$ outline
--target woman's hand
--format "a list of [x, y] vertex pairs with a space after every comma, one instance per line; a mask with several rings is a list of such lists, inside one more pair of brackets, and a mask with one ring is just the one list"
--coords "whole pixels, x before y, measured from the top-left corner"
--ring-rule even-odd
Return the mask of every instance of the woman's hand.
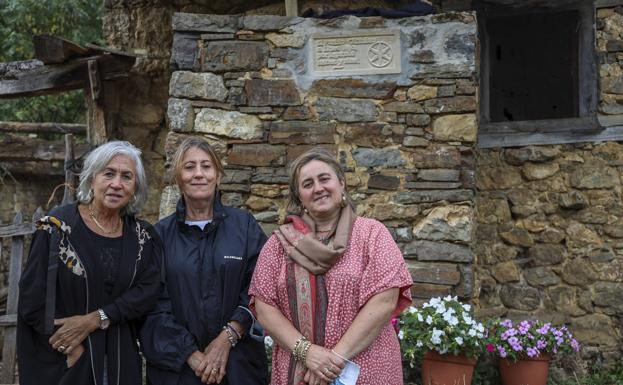
[[100, 321], [100, 317], [97, 311], [82, 316], [81, 315], [58, 319], [54, 319], [54, 325], [61, 327], [50, 337], [49, 342], [53, 349], [54, 349], [69, 356], [75, 348], [81, 344], [90, 333], [98, 329]]
[[308, 369], [304, 377], [304, 382], [305, 382], [310, 385], [328, 385], [329, 383], [317, 377], [309, 370]]
[[186, 361], [189, 366], [194, 372], [197, 377], [201, 377], [205, 368], [207, 361], [205, 361], [205, 355], [199, 351], [195, 351], [188, 357]]
[[305, 365], [308, 369], [307, 373], [314, 382], [307, 381], [311, 385], [316, 385], [316, 381], [320, 380], [325, 382], [330, 383], [338, 377], [345, 365], [344, 360], [331, 352], [331, 351], [318, 345], [311, 345], [307, 354]]
[[69, 368], [73, 367], [74, 365], [80, 358], [85, 351], [85, 350], [82, 344], [78, 344], [71, 352], [71, 353], [67, 354], [66, 361], [68, 369]]
[[231, 345], [224, 330], [205, 348], [204, 353], [205, 357], [203, 362], [207, 363], [201, 377], [201, 382], [209, 384], [220, 383], [226, 373], [226, 367], [231, 346]]

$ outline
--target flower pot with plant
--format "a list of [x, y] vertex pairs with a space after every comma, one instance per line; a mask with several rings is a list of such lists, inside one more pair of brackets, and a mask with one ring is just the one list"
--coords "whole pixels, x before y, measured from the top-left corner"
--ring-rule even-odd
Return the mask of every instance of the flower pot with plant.
[[515, 324], [510, 319], [493, 321], [489, 327], [486, 351], [496, 354], [500, 357], [499, 367], [503, 385], [519, 385], [523, 384], [538, 385], [545, 385], [547, 381], [550, 362], [552, 355], [579, 351], [580, 345], [574, 338], [566, 326], [556, 327], [541, 321], [525, 320]]
[[433, 298], [420, 308], [412, 307], [401, 316], [399, 336], [404, 357], [413, 368], [418, 351], [426, 351], [422, 363], [422, 379], [424, 385], [470, 385], [477, 358], [484, 350], [485, 327], [473, 318], [470, 305], [461, 303], [456, 297], [447, 296], [443, 298]]

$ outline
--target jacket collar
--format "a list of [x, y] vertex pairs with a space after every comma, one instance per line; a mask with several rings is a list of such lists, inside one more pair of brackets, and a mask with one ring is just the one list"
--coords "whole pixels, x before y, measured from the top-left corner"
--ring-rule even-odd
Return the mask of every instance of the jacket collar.
[[[217, 190], [215, 193], [213, 205], [213, 223], [216, 225], [222, 221], [226, 218], [227, 214], [224, 206], [221, 201], [221, 193]], [[186, 204], [183, 194], [178, 201], [176, 207], [176, 221], [178, 225], [184, 228], [189, 226], [185, 224], [186, 219]]]

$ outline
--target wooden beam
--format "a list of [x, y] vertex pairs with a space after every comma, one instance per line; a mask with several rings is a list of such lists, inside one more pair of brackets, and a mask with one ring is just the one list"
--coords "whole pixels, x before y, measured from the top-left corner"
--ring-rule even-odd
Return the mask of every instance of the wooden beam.
[[48, 180], [53, 179], [58, 180], [60, 184], [65, 174], [62, 162], [58, 161], [1, 161], [0, 166], [14, 176], [21, 175], [30, 177], [35, 176], [40, 176], [44, 177]]
[[285, 0], [285, 4], [286, 16], [289, 16], [294, 17], [298, 16], [298, 0]]
[[80, 135], [86, 135], [86, 125], [82, 124], [62, 123], [37, 123], [15, 122], [0, 122], [0, 132], [19, 133], [33, 133], [37, 134], [56, 133], [66, 134], [69, 133]]
[[[3, 148], [0, 152], [0, 162], [23, 161], [42, 161], [47, 162], [51, 166], [51, 162], [59, 161], [61, 166], [65, 158], [65, 146], [64, 141], [58, 140], [53, 141], [34, 138], [11, 136], [7, 135], [5, 139], [0, 142], [0, 148]], [[85, 153], [90, 146], [84, 142], [75, 146], [76, 157], [79, 157]]]
[[33, 42], [35, 53], [35, 58], [46, 64], [52, 64], [63, 63], [77, 56], [84, 56], [89, 52], [88, 49], [68, 40], [59, 37], [47, 35], [35, 35], [33, 38]]
[[75, 201], [74, 186], [75, 186], [76, 176], [73, 170], [74, 166], [74, 149], [73, 134], [65, 134], [65, 158], [64, 162], [65, 178], [65, 182], [64, 193], [62, 201], [62, 204], [70, 203]]
[[88, 71], [90, 91], [91, 97], [95, 100], [100, 100], [102, 95], [101, 88], [102, 88], [98, 69], [97, 60], [88, 60]]
[[623, 5], [623, 0], [596, 0], [595, 3], [595, 8], [601, 8], [614, 7]]
[[41, 70], [34, 73], [30, 73], [21, 74], [20, 78], [16, 79], [0, 81], [0, 98], [43, 95], [61, 91], [65, 91], [82, 88], [87, 78], [86, 65], [80, 62], [73, 62], [69, 64], [58, 66], [43, 67]]
[[109, 54], [103, 54], [97, 56], [82, 58], [63, 64], [52, 65], [39, 67], [31, 71], [26, 71], [19, 73], [15, 73], [12, 79], [0, 80], [0, 98], [14, 98], [22, 96], [36, 96], [76, 89], [84, 88], [89, 85], [88, 60], [96, 60], [101, 81], [113, 80], [128, 77], [136, 58]]

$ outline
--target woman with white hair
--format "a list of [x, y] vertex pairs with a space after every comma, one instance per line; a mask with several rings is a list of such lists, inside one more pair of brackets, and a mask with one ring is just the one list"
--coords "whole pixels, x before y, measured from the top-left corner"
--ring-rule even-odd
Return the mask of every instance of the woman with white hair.
[[146, 201], [147, 189], [145, 174], [140, 157], [141, 152], [128, 142], [114, 141], [102, 145], [91, 152], [85, 160], [78, 191], [78, 202], [58, 207], [39, 221], [32, 241], [28, 260], [20, 282], [18, 317], [18, 354], [19, 376], [21, 385], [92, 384], [138, 385], [142, 383], [141, 362], [138, 352], [136, 324], [156, 303], [160, 284], [159, 256], [160, 244], [149, 223], [137, 219], [135, 215]]

